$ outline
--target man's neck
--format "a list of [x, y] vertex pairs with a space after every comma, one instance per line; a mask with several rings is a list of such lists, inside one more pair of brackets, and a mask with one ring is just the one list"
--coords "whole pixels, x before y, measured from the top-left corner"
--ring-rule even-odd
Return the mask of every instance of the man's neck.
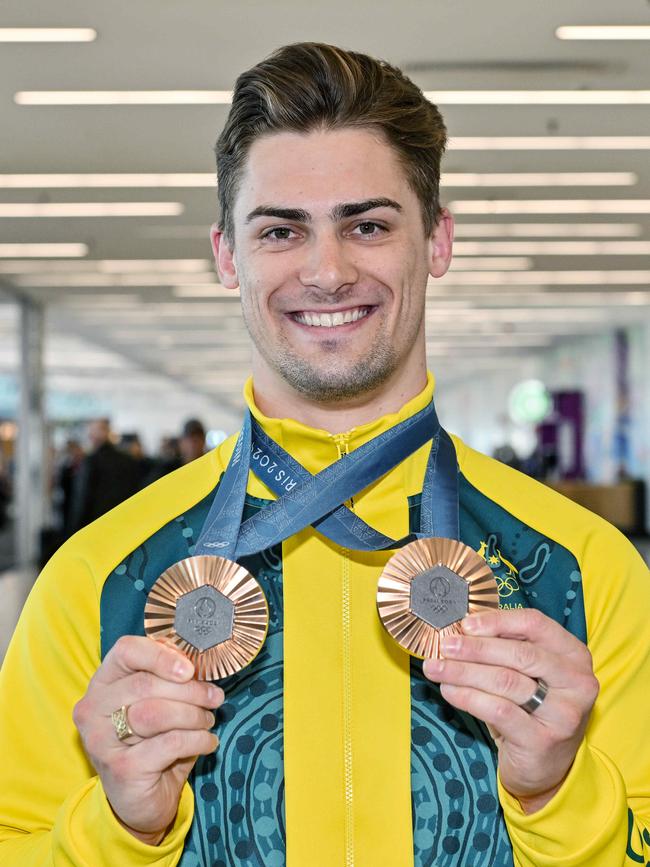
[[371, 392], [367, 392], [348, 399], [329, 403], [323, 403], [299, 393], [268, 368], [254, 369], [253, 380], [255, 403], [264, 415], [275, 418], [292, 418], [310, 427], [325, 430], [332, 434], [338, 434], [367, 423], [388, 414], [396, 412], [425, 388], [427, 381], [426, 363], [423, 358], [416, 370], [404, 367]]

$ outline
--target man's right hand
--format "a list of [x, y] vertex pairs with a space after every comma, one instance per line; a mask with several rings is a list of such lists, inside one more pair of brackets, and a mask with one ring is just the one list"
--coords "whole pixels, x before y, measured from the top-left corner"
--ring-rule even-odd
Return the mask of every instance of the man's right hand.
[[[73, 719], [79, 731], [87, 754], [98, 774], [111, 807], [120, 823], [137, 838], [152, 845], [158, 845], [175, 819], [182, 789], [198, 755], [212, 753], [218, 746], [218, 738], [211, 732], [215, 719], [212, 710], [220, 706], [224, 699], [223, 690], [215, 685], [194, 680], [192, 663], [176, 649], [145, 637], [124, 636], [116, 642], [91, 680], [87, 692], [74, 708]], [[128, 724], [135, 734], [124, 741], [119, 741], [110, 715], [123, 705], [127, 707]]]

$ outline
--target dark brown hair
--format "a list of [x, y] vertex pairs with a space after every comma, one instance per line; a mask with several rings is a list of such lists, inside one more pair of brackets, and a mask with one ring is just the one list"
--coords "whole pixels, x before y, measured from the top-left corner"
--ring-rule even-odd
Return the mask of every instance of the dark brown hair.
[[318, 128], [331, 129], [357, 127], [379, 130], [398, 156], [410, 185], [421, 203], [425, 232], [429, 234], [437, 222], [440, 210], [439, 197], [440, 161], [446, 145], [446, 129], [439, 111], [399, 69], [369, 56], [325, 44], [304, 42], [280, 48], [263, 61], [240, 75], [236, 81], [230, 112], [215, 146], [220, 214], [219, 225], [229, 241], [233, 241], [233, 205], [249, 149], [256, 138], [266, 134], [284, 131], [306, 133]]

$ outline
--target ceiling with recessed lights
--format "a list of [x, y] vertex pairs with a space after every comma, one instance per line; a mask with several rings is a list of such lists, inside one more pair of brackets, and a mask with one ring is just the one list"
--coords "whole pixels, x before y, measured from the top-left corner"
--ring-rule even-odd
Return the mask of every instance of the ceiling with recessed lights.
[[[650, 55], [648, 39], [557, 38], [557, 27], [573, 25], [649, 25], [650, 5], [641, 0], [523, 3], [512, 0], [446, 0], [310, 4], [289, 0], [237, 3], [191, 0], [185, 2], [66, 0], [46, 8], [30, 0], [5, 0], [0, 11], [0, 28], [87, 28], [74, 42], [0, 42], [0, 285], [7, 299], [26, 296], [47, 305], [48, 333], [56, 349], [46, 356], [50, 381], [61, 388], [89, 379], [137, 388], [142, 377], [171, 382], [237, 411], [248, 364], [248, 344], [236, 297], [216, 284], [207, 231], [216, 214], [212, 147], [228, 111], [228, 94], [238, 73], [284, 43], [302, 40], [328, 41], [376, 55], [402, 67], [441, 107], [452, 139], [443, 166], [443, 200], [457, 217], [456, 257], [449, 275], [431, 284], [427, 318], [431, 366], [449, 382], [489, 369], [518, 366], [522, 357], [578, 336], [637, 322], [650, 314]], [[15, 366], [15, 319], [7, 310], [1, 323], [0, 372]]]

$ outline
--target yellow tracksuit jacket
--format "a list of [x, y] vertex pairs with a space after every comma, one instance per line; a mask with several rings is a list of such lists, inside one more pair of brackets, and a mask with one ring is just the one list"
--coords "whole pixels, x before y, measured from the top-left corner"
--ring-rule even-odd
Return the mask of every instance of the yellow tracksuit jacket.
[[[183, 792], [175, 824], [159, 848], [138, 842], [116, 822], [72, 722], [72, 710], [107, 651], [121, 634], [143, 634], [143, 609], [148, 590], [164, 568], [192, 553], [213, 494], [234, 446], [234, 440], [152, 485], [74, 536], [49, 562], [28, 599], [0, 675], [0, 866], [14, 867], [43, 865], [229, 867], [459, 867], [622, 867], [650, 863], [650, 583], [648, 571], [630, 544], [611, 526], [543, 486], [455, 441], [460, 471], [460, 538], [481, 553], [495, 572], [502, 607], [535, 606], [589, 644], [601, 690], [585, 738], [561, 790], [540, 812], [527, 816], [498, 783], [495, 747], [483, 723], [448, 706], [420, 667], [390, 640], [378, 620], [375, 601], [377, 579], [391, 552], [363, 553], [341, 549], [309, 527], [272, 549], [242, 560], [263, 585], [270, 607], [270, 627], [264, 649], [248, 668], [223, 682], [227, 700], [216, 716], [221, 745], [216, 755], [200, 758]], [[431, 376], [427, 388], [398, 412], [334, 437], [291, 420], [265, 418], [253, 404], [251, 384], [246, 387], [249, 406], [266, 431], [313, 474], [425, 406], [434, 390]], [[354, 499], [355, 512], [383, 533], [398, 538], [419, 526], [420, 496], [429, 446], [425, 446]], [[245, 515], [263, 507], [274, 495], [251, 473]]]

